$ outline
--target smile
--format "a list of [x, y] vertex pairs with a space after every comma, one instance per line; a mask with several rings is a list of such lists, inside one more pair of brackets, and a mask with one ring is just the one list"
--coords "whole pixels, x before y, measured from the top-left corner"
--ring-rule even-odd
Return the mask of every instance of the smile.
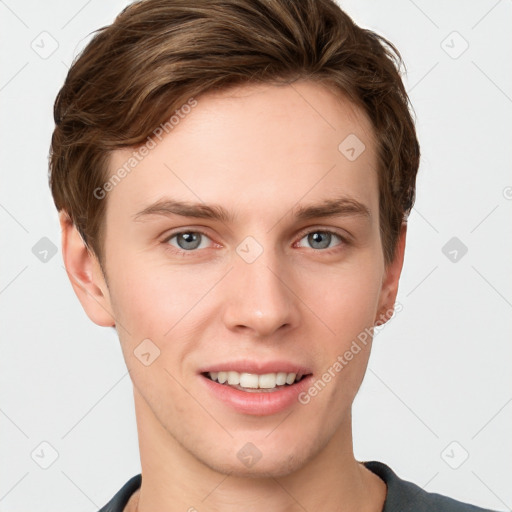
[[232, 371], [220, 371], [218, 372], [206, 372], [205, 376], [213, 381], [230, 386], [240, 390], [249, 392], [257, 390], [257, 391], [278, 389], [283, 387], [292, 385], [304, 378], [302, 373], [296, 373], [278, 372], [261, 374]]

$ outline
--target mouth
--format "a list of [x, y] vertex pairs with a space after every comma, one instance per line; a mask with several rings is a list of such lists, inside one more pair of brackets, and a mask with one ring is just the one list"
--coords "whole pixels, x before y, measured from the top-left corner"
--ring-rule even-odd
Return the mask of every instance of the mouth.
[[203, 372], [202, 375], [211, 381], [242, 391], [251, 393], [274, 392], [293, 386], [312, 374], [300, 372], [276, 372], [260, 374], [256, 373], [239, 372], [230, 370], [225, 371]]
[[264, 362], [246, 361], [222, 363], [201, 369], [199, 373], [202, 382], [211, 398], [231, 410], [245, 415], [260, 416], [266, 416], [279, 413], [301, 404], [297, 398], [312, 384], [313, 374], [309, 368], [282, 361]]

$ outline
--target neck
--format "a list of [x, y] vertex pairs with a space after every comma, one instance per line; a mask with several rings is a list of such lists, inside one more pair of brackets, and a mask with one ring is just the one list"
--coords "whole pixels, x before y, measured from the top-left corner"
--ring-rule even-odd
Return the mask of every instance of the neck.
[[141, 490], [134, 494], [124, 512], [149, 512], [153, 510], [200, 512], [238, 512], [242, 507], [245, 512], [259, 512], [263, 509], [279, 512], [302, 512], [306, 510], [321, 510], [327, 512], [382, 512], [386, 495], [386, 485], [380, 478], [354, 459], [352, 446], [351, 417], [343, 424], [323, 448], [297, 470], [280, 476], [272, 475], [261, 477], [238, 476], [233, 472], [223, 472], [207, 466], [189, 452], [159, 423], [142, 397], [134, 390], [142, 474]]

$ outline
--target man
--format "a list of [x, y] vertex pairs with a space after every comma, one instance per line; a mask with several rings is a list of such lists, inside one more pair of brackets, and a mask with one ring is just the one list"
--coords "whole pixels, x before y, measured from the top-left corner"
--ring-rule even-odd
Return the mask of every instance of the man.
[[62, 229], [63, 257], [73, 288], [92, 322], [116, 328], [133, 385], [142, 470], [118, 492], [102, 511], [299, 511], [479, 511], [483, 509], [427, 492], [401, 479], [385, 463], [356, 461], [352, 446], [351, 407], [366, 370], [374, 326], [385, 323], [393, 314], [405, 249], [407, 215], [413, 205], [419, 150], [406, 92], [399, 74], [400, 54], [387, 40], [357, 26], [331, 0], [146, 0], [127, 7], [111, 26], [101, 29], [71, 68], [56, 101], [49, 178]]

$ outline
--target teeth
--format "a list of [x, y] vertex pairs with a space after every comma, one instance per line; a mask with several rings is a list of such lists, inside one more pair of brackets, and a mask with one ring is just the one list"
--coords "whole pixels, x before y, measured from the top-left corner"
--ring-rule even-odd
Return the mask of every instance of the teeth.
[[258, 387], [266, 389], [270, 389], [276, 387], [277, 381], [277, 374], [265, 374], [259, 376], [258, 381], [259, 386]]
[[226, 378], [228, 379], [227, 381], [229, 385], [236, 385], [240, 384], [240, 375], [238, 372], [232, 371], [228, 371], [230, 372], [227, 372], [228, 377]]
[[237, 373], [239, 381], [240, 386], [243, 387], [247, 388], [256, 389], [259, 387], [259, 378], [257, 374], [253, 374], [245, 373], [238, 374], [238, 372], [234, 372], [232, 373]]
[[286, 383], [289, 385], [293, 384], [296, 378], [296, 374], [295, 373], [291, 373], [287, 375], [286, 379]]
[[302, 378], [303, 374], [290, 373], [282, 372], [263, 374], [262, 375], [246, 373], [241, 373], [234, 371], [221, 371], [219, 372], [209, 372], [208, 374], [212, 381], [217, 381], [222, 384], [226, 383], [233, 386], [238, 386], [251, 389], [271, 389], [277, 386], [282, 386], [286, 384], [290, 385], [298, 381]]
[[278, 385], [282, 385], [286, 384], [286, 382], [287, 374], [284, 372], [280, 372], [276, 374], [276, 384]]

